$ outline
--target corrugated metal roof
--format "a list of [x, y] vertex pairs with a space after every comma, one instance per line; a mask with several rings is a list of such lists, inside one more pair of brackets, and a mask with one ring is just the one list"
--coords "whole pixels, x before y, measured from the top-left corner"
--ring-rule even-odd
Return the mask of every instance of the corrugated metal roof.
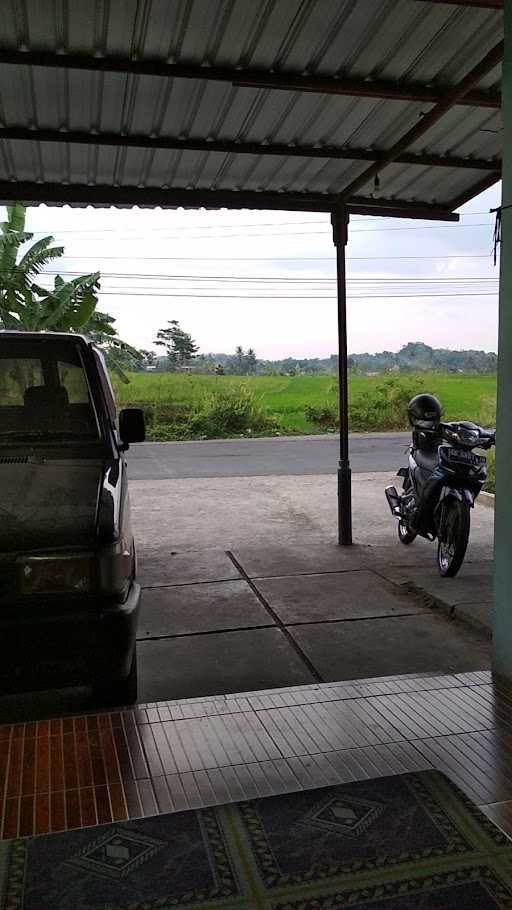
[[[67, 185], [66, 200], [72, 201], [72, 187], [98, 186], [127, 188], [126, 199], [135, 203], [145, 188], [165, 188], [169, 202], [172, 190], [277, 192], [335, 196], [368, 168], [373, 150], [386, 151], [433, 107], [432, 102], [361, 97], [244, 86], [201, 78], [175, 78], [123, 72], [84, 71], [65, 67], [66, 55], [81, 55], [99, 61], [110, 57], [202, 66], [206, 76], [215, 67], [248, 68], [268, 73], [387, 81], [401, 86], [413, 83], [446, 90], [455, 85], [503, 38], [503, 16], [498, 11], [407, 0], [96, 0], [5, 0], [0, 30], [0, 192], [15, 182]], [[489, 160], [488, 180], [499, 173], [501, 153], [501, 112], [489, 106], [456, 105], [410, 149], [414, 153]], [[397, 162], [382, 169], [378, 198], [391, 204], [410, 203], [450, 206], [487, 178], [483, 168], [427, 166]], [[276, 143], [368, 151], [369, 161], [262, 154], [257, 152], [130, 148], [101, 145], [102, 132], [151, 139], [224, 141], [263, 146]], [[5, 51], [59, 54], [60, 68], [22, 63], [2, 63]], [[499, 92], [501, 70], [498, 65], [474, 88]], [[357, 197], [370, 200], [376, 197], [373, 178], [360, 187]], [[32, 129], [30, 139], [1, 137], [12, 127]], [[90, 135], [90, 140], [58, 142], [68, 130]], [[53, 140], [37, 138], [40, 129], [55, 131]]]

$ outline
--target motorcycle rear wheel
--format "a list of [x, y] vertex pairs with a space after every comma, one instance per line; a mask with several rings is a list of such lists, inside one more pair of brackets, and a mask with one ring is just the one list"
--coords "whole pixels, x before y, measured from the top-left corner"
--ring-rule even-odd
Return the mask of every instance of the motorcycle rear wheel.
[[406, 522], [401, 519], [398, 523], [398, 535], [400, 542], [404, 545], [410, 545], [416, 538], [417, 534], [411, 530]]
[[468, 503], [453, 499], [448, 501], [444, 507], [445, 511], [443, 535], [444, 540], [439, 540], [437, 558], [439, 572], [442, 577], [454, 577], [460, 569], [464, 560], [468, 544], [470, 531], [470, 509]]

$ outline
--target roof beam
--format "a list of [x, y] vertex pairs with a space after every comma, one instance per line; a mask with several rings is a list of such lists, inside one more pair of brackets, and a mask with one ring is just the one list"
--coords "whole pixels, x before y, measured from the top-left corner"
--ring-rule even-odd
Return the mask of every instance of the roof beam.
[[[129, 186], [89, 185], [3, 181], [0, 185], [0, 203], [22, 201], [28, 204], [87, 205], [97, 206], [191, 208], [218, 208], [323, 212], [330, 213], [336, 208], [337, 198], [328, 194], [287, 192], [187, 190]], [[395, 200], [375, 199], [355, 196], [346, 203], [351, 214], [449, 221], [454, 222], [460, 219], [445, 207], [423, 202], [410, 202]]]
[[442, 4], [455, 5], [463, 7], [496, 10], [500, 11], [504, 9], [504, 5], [503, 0], [419, 0], [419, 2], [426, 2], [437, 5]]
[[398, 156], [402, 154], [414, 143], [423, 137], [440, 119], [502, 61], [504, 49], [504, 41], [500, 41], [485, 56], [462, 80], [447, 93], [443, 101], [436, 105], [411, 128], [386, 152], [382, 161], [374, 163], [350, 183], [345, 188], [339, 195], [340, 202], [344, 202], [356, 193], [374, 177], [379, 174], [386, 165], [395, 162]]
[[[235, 86], [333, 95], [434, 103], [440, 102], [452, 90], [450, 86], [427, 85], [419, 83], [404, 83], [375, 79], [355, 79], [332, 76], [307, 75], [296, 73], [276, 73], [265, 70], [236, 68], [221, 66], [202, 66], [191, 64], [171, 64], [161, 60], [143, 60], [126, 57], [99, 57], [76, 54], [57, 54], [40, 51], [21, 51], [2, 48], [0, 52], [0, 63], [102, 72], [224, 82]], [[470, 106], [500, 109], [502, 96], [499, 92], [476, 89], [465, 94], [459, 103]]]
[[[330, 159], [372, 161], [385, 160], [386, 151], [344, 147], [287, 144], [283, 143], [250, 143], [228, 140], [182, 139], [141, 135], [129, 135], [112, 132], [93, 133], [82, 131], [59, 130], [43, 128], [6, 127], [0, 129], [0, 140], [67, 143], [85, 145], [177, 151], [190, 151], [267, 156], [295, 157], [310, 159]], [[442, 167], [492, 171], [501, 170], [500, 160], [425, 153], [405, 152], [395, 158], [395, 162], [427, 167]]]
[[478, 195], [496, 184], [501, 178], [501, 172], [498, 171], [480, 180], [477, 184], [452, 199], [449, 204], [450, 210], [455, 210], [457, 209]]

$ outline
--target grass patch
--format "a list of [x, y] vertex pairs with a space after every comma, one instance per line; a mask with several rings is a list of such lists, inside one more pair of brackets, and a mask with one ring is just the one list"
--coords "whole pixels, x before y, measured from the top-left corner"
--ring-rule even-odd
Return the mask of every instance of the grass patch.
[[495, 452], [493, 448], [485, 453], [487, 458], [488, 470], [488, 477], [487, 481], [485, 485], [485, 490], [491, 493], [495, 493]]

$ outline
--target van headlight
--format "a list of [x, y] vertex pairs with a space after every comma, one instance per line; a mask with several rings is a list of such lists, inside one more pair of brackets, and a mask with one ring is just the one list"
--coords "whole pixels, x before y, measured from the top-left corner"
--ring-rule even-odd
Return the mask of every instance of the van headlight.
[[101, 592], [119, 602], [123, 602], [127, 597], [134, 575], [134, 555], [131, 542], [121, 538], [114, 543], [101, 546], [98, 551], [98, 584]]
[[88, 593], [95, 589], [96, 571], [95, 561], [92, 554], [82, 554], [78, 555], [69, 555], [35, 556], [19, 559], [16, 564], [17, 588], [23, 595], [40, 594], [57, 594], [68, 593], [75, 594]]

